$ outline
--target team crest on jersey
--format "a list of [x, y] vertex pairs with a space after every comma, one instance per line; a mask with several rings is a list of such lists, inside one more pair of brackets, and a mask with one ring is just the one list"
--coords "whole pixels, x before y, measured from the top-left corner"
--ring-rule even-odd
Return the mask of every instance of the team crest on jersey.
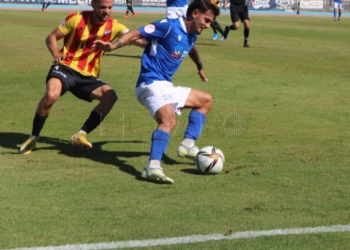
[[145, 26], [144, 29], [145, 33], [150, 34], [154, 32], [155, 30], [155, 25], [151, 24], [149, 24]]
[[66, 20], [65, 20], [61, 22], [61, 26], [64, 27], [66, 23]]
[[182, 37], [181, 35], [178, 35], [178, 41], [181, 41]]
[[172, 58], [176, 59], [180, 59], [184, 51], [184, 48], [182, 46], [178, 45], [177, 45], [174, 50], [174, 51], [171, 55]]
[[168, 100], [173, 98], [169, 95], [162, 95], [162, 97], [163, 101], [167, 101]]
[[106, 36], [110, 35], [111, 34], [111, 30], [107, 30], [109, 31], [105, 31], [104, 34]]

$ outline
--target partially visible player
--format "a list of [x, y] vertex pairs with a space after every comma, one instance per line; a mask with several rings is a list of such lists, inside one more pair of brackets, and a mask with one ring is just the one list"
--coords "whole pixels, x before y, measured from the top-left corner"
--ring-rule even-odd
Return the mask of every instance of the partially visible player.
[[[20, 148], [19, 152], [22, 154], [27, 154], [31, 153], [39, 139], [39, 135], [50, 113], [52, 107], [59, 97], [69, 91], [79, 98], [89, 102], [95, 100], [99, 101], [79, 131], [71, 137], [71, 144], [88, 149], [92, 148], [92, 144], [87, 140], [86, 135], [95, 129], [103, 120], [107, 115], [117, 100], [117, 93], [107, 83], [98, 78], [100, 71], [102, 57], [104, 53], [102, 50], [92, 50], [90, 46], [94, 40], [101, 39], [104, 41], [112, 41], [121, 36], [129, 31], [127, 27], [110, 17], [113, 5], [113, 0], [92, 0], [91, 5], [94, 10], [73, 13], [67, 16], [56, 29], [51, 32], [46, 39], [46, 44], [53, 58], [53, 64], [50, 69], [46, 78], [46, 92], [38, 104], [33, 121], [31, 135]], [[64, 39], [62, 49], [58, 50], [58, 40]], [[143, 47], [146, 45], [140, 40], [133, 43]], [[75, 120], [76, 116], [71, 118]]]
[[[334, 0], [334, 11], [333, 13], [334, 17], [334, 21], [338, 20], [339, 22], [341, 17], [342, 4], [342, 0]], [[337, 16], [337, 9], [338, 11], [338, 19]]]
[[132, 0], [126, 0], [127, 8], [125, 15], [122, 17], [127, 18], [128, 18], [129, 10], [132, 14], [132, 18], [134, 18], [136, 15], [134, 12], [132, 4]]
[[45, 11], [51, 3], [51, 0], [43, 0], [42, 7], [42, 11]]
[[164, 19], [154, 22], [124, 35], [115, 43], [99, 41], [94, 41], [95, 48], [110, 51], [121, 48], [133, 40], [145, 38], [148, 42], [141, 59], [141, 71], [136, 86], [135, 95], [139, 103], [148, 109], [151, 116], [158, 124], [151, 137], [151, 146], [148, 164], [142, 172], [141, 177], [159, 183], [170, 184], [174, 183], [173, 179], [166, 176], [163, 172], [161, 165], [162, 158], [165, 153], [170, 140], [170, 133], [176, 125], [176, 114], [181, 114], [182, 109], [191, 109], [188, 120], [188, 124], [183, 140], [178, 148], [178, 156], [194, 159], [199, 150], [195, 143], [201, 134], [207, 115], [212, 107], [212, 96], [206, 92], [188, 87], [174, 86], [172, 82], [172, 76], [179, 68], [184, 59], [188, 54], [197, 67], [197, 72], [202, 82], [208, 81], [205, 75], [198, 51], [195, 45], [199, 34], [205, 29], [209, 28], [211, 23], [220, 13], [219, 8], [209, 0], [193, 0], [188, 8], [186, 18]]
[[[219, 23], [218, 23], [216, 19], [211, 23], [211, 27], [212, 29], [214, 34], [213, 35], [212, 40], [216, 40], [218, 39], [218, 35], [217, 31], [219, 31], [221, 35], [220, 41], [221, 40], [225, 40], [224, 36], [224, 32], [221, 27]], [[219, 9], [220, 7], [220, 0], [212, 0], [212, 3], [217, 5]]]
[[188, 6], [188, 0], [167, 0], [166, 3], [166, 17], [170, 19], [178, 18], [182, 17], [186, 17], [187, 10]]
[[[229, 31], [232, 30], [236, 30], [238, 29], [240, 25], [240, 21], [243, 23], [244, 27], [244, 47], [250, 47], [248, 43], [248, 41], [250, 30], [250, 20], [248, 8], [248, 2], [251, 6], [253, 4], [253, 0], [230, 0], [230, 14], [231, 20], [233, 24], [230, 26], [226, 26], [225, 28], [224, 35], [224, 39], [227, 39]], [[224, 8], [226, 11], [227, 7], [227, 0], [224, 0]]]

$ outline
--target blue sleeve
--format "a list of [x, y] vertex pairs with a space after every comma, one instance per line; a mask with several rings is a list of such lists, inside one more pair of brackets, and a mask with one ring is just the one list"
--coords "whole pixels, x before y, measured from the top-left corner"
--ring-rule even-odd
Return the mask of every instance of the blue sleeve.
[[171, 25], [167, 19], [163, 19], [158, 21], [139, 28], [140, 34], [141, 32], [142, 37], [148, 41], [159, 39], [166, 37], [170, 30], [171, 29]]

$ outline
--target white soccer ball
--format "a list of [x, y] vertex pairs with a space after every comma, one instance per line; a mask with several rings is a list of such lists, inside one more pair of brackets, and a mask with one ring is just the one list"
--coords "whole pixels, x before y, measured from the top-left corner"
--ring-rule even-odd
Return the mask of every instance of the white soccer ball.
[[223, 152], [219, 149], [213, 146], [207, 146], [201, 149], [200, 149], [196, 156], [195, 160], [195, 164], [199, 171], [205, 174], [218, 174], [223, 168], [225, 162], [225, 158]]

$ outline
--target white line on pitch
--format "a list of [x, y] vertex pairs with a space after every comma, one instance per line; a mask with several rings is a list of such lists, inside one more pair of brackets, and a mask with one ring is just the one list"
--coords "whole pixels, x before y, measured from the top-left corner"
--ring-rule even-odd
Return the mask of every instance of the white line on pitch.
[[109, 242], [90, 244], [63, 245], [61, 246], [35, 247], [11, 249], [12, 250], [99, 250], [114, 249], [157, 246], [181, 244], [191, 243], [195, 243], [219, 240], [229, 240], [251, 238], [266, 236], [291, 235], [311, 234], [322, 233], [345, 232], [350, 232], [350, 224], [346, 225], [341, 225], [327, 226], [308, 228], [300, 228], [280, 229], [261, 231], [251, 231], [239, 232], [228, 235], [221, 234], [201, 235], [196, 235], [180, 237], [143, 240], [137, 240], [113, 242]]

